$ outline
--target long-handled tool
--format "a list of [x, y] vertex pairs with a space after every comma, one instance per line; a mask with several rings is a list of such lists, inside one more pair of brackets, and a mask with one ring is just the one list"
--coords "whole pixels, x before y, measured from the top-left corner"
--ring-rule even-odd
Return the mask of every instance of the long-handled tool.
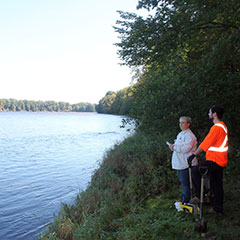
[[200, 233], [203, 233], [207, 231], [207, 220], [206, 222], [203, 216], [203, 205], [204, 189], [204, 183], [206, 176], [208, 172], [208, 168], [203, 166], [199, 166], [199, 171], [201, 175], [201, 188], [200, 205], [200, 214], [199, 219], [196, 220], [196, 223], [195, 230]]
[[[192, 173], [192, 160], [194, 159], [190, 159], [188, 160], [189, 168], [189, 175], [190, 191], [190, 201], [193, 197], [193, 188]], [[198, 208], [197, 204], [191, 204], [192, 208], [193, 208], [192, 213], [194, 216], [197, 216], [198, 212]]]
[[190, 199], [192, 199], [193, 195], [193, 190], [192, 175], [192, 163], [190, 160], [189, 165], [189, 175], [190, 189]]

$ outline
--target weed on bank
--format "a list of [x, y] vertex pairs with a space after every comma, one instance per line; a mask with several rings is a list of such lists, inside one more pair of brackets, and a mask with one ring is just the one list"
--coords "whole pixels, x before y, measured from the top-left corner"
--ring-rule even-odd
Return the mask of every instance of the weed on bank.
[[106, 153], [99, 167], [94, 173], [87, 189], [78, 195], [73, 205], [63, 204], [59, 214], [52, 224], [49, 227], [48, 231], [43, 234], [39, 239], [77, 239], [92, 240], [101, 239], [108, 240], [157, 239], [180, 239], [240, 239], [240, 234], [238, 230], [240, 223], [238, 216], [239, 205], [238, 200], [240, 196], [239, 188], [240, 184], [236, 169], [239, 169], [239, 155], [234, 151], [229, 162], [229, 166], [225, 172], [225, 184], [226, 194], [225, 214], [222, 219], [217, 219], [213, 216], [206, 216], [208, 223], [208, 233], [200, 235], [194, 231], [195, 221], [193, 216], [184, 212], [177, 212], [174, 206], [174, 202], [180, 198], [181, 191], [176, 172], [171, 169], [171, 153], [166, 146], [165, 142], [168, 137], [163, 135], [149, 136], [141, 133], [137, 133], [116, 145]]

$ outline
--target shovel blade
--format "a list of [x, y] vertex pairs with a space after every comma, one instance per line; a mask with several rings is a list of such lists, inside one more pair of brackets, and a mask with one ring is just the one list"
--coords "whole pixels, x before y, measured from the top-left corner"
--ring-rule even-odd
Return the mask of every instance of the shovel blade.
[[207, 221], [204, 220], [204, 218], [200, 219], [198, 219], [196, 220], [195, 231], [201, 233], [206, 233], [207, 231]]

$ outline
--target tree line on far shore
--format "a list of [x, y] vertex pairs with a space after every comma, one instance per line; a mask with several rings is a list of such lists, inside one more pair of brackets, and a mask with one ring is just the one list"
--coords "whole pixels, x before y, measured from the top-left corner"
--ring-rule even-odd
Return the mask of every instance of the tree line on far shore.
[[83, 103], [72, 104], [65, 102], [45, 101], [32, 101], [26, 100], [6, 99], [0, 99], [0, 112], [7, 111], [15, 112], [16, 111], [23, 111], [36, 112], [40, 111], [53, 112], [93, 112], [97, 111], [95, 110], [96, 104], [87, 103], [83, 102]]
[[5, 99], [0, 99], [0, 112], [7, 111], [15, 112], [16, 111], [24, 111], [37, 112], [41, 111], [50, 112], [96, 112], [105, 114], [109, 114], [128, 115], [132, 106], [134, 86], [129, 87], [125, 88], [116, 92], [112, 91], [108, 91], [105, 96], [100, 99], [98, 104], [93, 104], [84, 102], [75, 104], [71, 104], [66, 102], [44, 101], [31, 101], [27, 100]]

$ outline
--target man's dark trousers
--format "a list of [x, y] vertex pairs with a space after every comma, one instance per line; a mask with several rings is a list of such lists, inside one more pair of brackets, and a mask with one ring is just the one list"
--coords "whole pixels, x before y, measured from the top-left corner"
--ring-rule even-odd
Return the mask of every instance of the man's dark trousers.
[[192, 168], [192, 176], [193, 182], [195, 189], [195, 193], [198, 198], [200, 198], [201, 184], [201, 175], [199, 169], [200, 166], [204, 166], [208, 168], [208, 174], [210, 177], [210, 182], [211, 188], [213, 192], [213, 208], [215, 212], [222, 213], [223, 211], [223, 202], [224, 198], [223, 181], [223, 169], [225, 169], [212, 161], [207, 160], [202, 162], [201, 162], [196, 166]]

